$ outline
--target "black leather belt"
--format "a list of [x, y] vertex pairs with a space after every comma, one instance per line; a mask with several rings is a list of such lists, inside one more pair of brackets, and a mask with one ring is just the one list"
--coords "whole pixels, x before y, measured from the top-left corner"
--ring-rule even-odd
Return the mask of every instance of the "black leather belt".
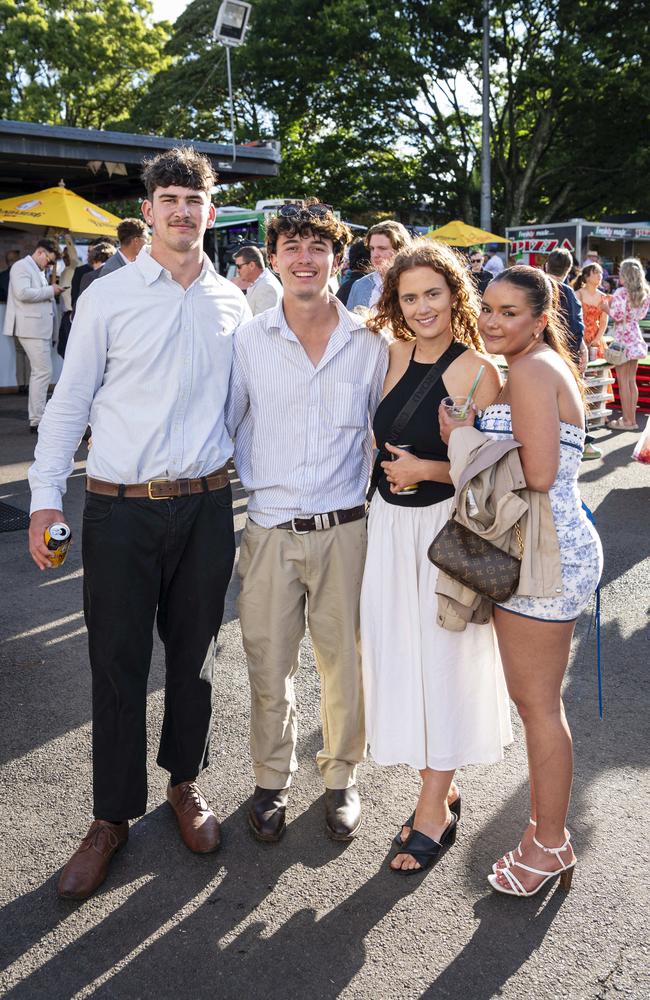
[[329, 512], [321, 514], [316, 514], [308, 518], [296, 517], [275, 527], [280, 529], [291, 530], [296, 534], [303, 534], [313, 531], [327, 530], [337, 525], [348, 523], [361, 519], [366, 515], [365, 504], [354, 508]]

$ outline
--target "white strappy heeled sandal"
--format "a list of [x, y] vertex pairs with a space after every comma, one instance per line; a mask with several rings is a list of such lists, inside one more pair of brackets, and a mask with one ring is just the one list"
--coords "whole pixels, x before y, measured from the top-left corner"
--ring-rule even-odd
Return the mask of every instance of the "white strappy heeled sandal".
[[[499, 873], [507, 880], [508, 886], [502, 885], [499, 881], [496, 873], [488, 875], [488, 880], [491, 886], [498, 892], [512, 896], [529, 897], [538, 893], [549, 880], [559, 876], [560, 888], [567, 893], [571, 886], [574, 868], [576, 864], [576, 859], [566, 866], [559, 855], [569, 847], [570, 835], [567, 838], [562, 846], [557, 848], [547, 848], [533, 836], [533, 843], [546, 854], [554, 854], [561, 867], [550, 872], [533, 868], [515, 860], [512, 866], [500, 869]], [[534, 889], [526, 890], [521, 882], [514, 873], [513, 869], [518, 867], [533, 874], [542, 876], [542, 880]]]
[[[517, 861], [515, 856], [515, 852], [511, 850], [505, 854], [492, 865], [492, 870], [494, 874], [505, 869], [512, 867]], [[523, 857], [522, 850], [522, 844], [521, 841], [515, 850], [519, 858]], [[536, 827], [536, 821], [529, 817], [529, 825]]]

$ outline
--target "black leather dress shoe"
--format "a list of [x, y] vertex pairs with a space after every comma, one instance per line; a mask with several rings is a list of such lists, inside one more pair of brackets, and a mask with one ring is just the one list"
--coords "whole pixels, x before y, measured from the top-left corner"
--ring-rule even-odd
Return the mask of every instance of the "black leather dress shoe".
[[285, 814], [289, 791], [288, 787], [279, 790], [271, 789], [266, 789], [256, 786], [252, 797], [251, 804], [248, 814], [248, 824], [253, 834], [258, 840], [268, 843], [274, 843], [280, 840], [286, 829]]
[[357, 786], [353, 785], [345, 789], [326, 789], [325, 794], [326, 816], [326, 827], [328, 835], [336, 841], [349, 841], [355, 837], [361, 825], [361, 805]]

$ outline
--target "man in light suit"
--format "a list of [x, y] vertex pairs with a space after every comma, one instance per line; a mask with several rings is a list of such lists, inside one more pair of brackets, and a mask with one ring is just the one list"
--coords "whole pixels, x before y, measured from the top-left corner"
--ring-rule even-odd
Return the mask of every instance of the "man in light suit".
[[55, 316], [54, 301], [62, 292], [60, 285], [47, 283], [44, 273], [47, 267], [55, 264], [59, 256], [58, 246], [52, 240], [39, 240], [33, 253], [15, 263], [11, 268], [6, 313], [3, 333], [8, 336], [15, 336], [29, 358], [31, 369], [28, 398], [28, 408], [30, 431], [36, 433], [46, 405], [48, 388], [52, 378], [51, 346], [53, 341]]
[[117, 234], [120, 245], [116, 253], [109, 258], [100, 268], [83, 276], [80, 288], [80, 295], [92, 281], [104, 276], [134, 261], [143, 246], [149, 243], [148, 229], [143, 220], [134, 218], [126, 218], [117, 226]]
[[265, 267], [264, 257], [257, 246], [245, 246], [234, 255], [234, 260], [238, 274], [242, 281], [249, 283], [246, 292], [247, 301], [254, 316], [277, 305], [282, 297], [282, 285], [269, 269]]

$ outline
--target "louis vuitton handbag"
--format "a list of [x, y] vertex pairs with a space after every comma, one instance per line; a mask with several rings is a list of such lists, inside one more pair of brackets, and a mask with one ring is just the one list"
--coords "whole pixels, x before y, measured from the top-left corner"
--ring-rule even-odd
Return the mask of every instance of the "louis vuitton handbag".
[[519, 522], [513, 525], [520, 552], [519, 559], [489, 542], [456, 521], [452, 515], [430, 546], [427, 553], [430, 561], [450, 577], [484, 597], [498, 603], [505, 601], [513, 595], [518, 585], [524, 546]]

